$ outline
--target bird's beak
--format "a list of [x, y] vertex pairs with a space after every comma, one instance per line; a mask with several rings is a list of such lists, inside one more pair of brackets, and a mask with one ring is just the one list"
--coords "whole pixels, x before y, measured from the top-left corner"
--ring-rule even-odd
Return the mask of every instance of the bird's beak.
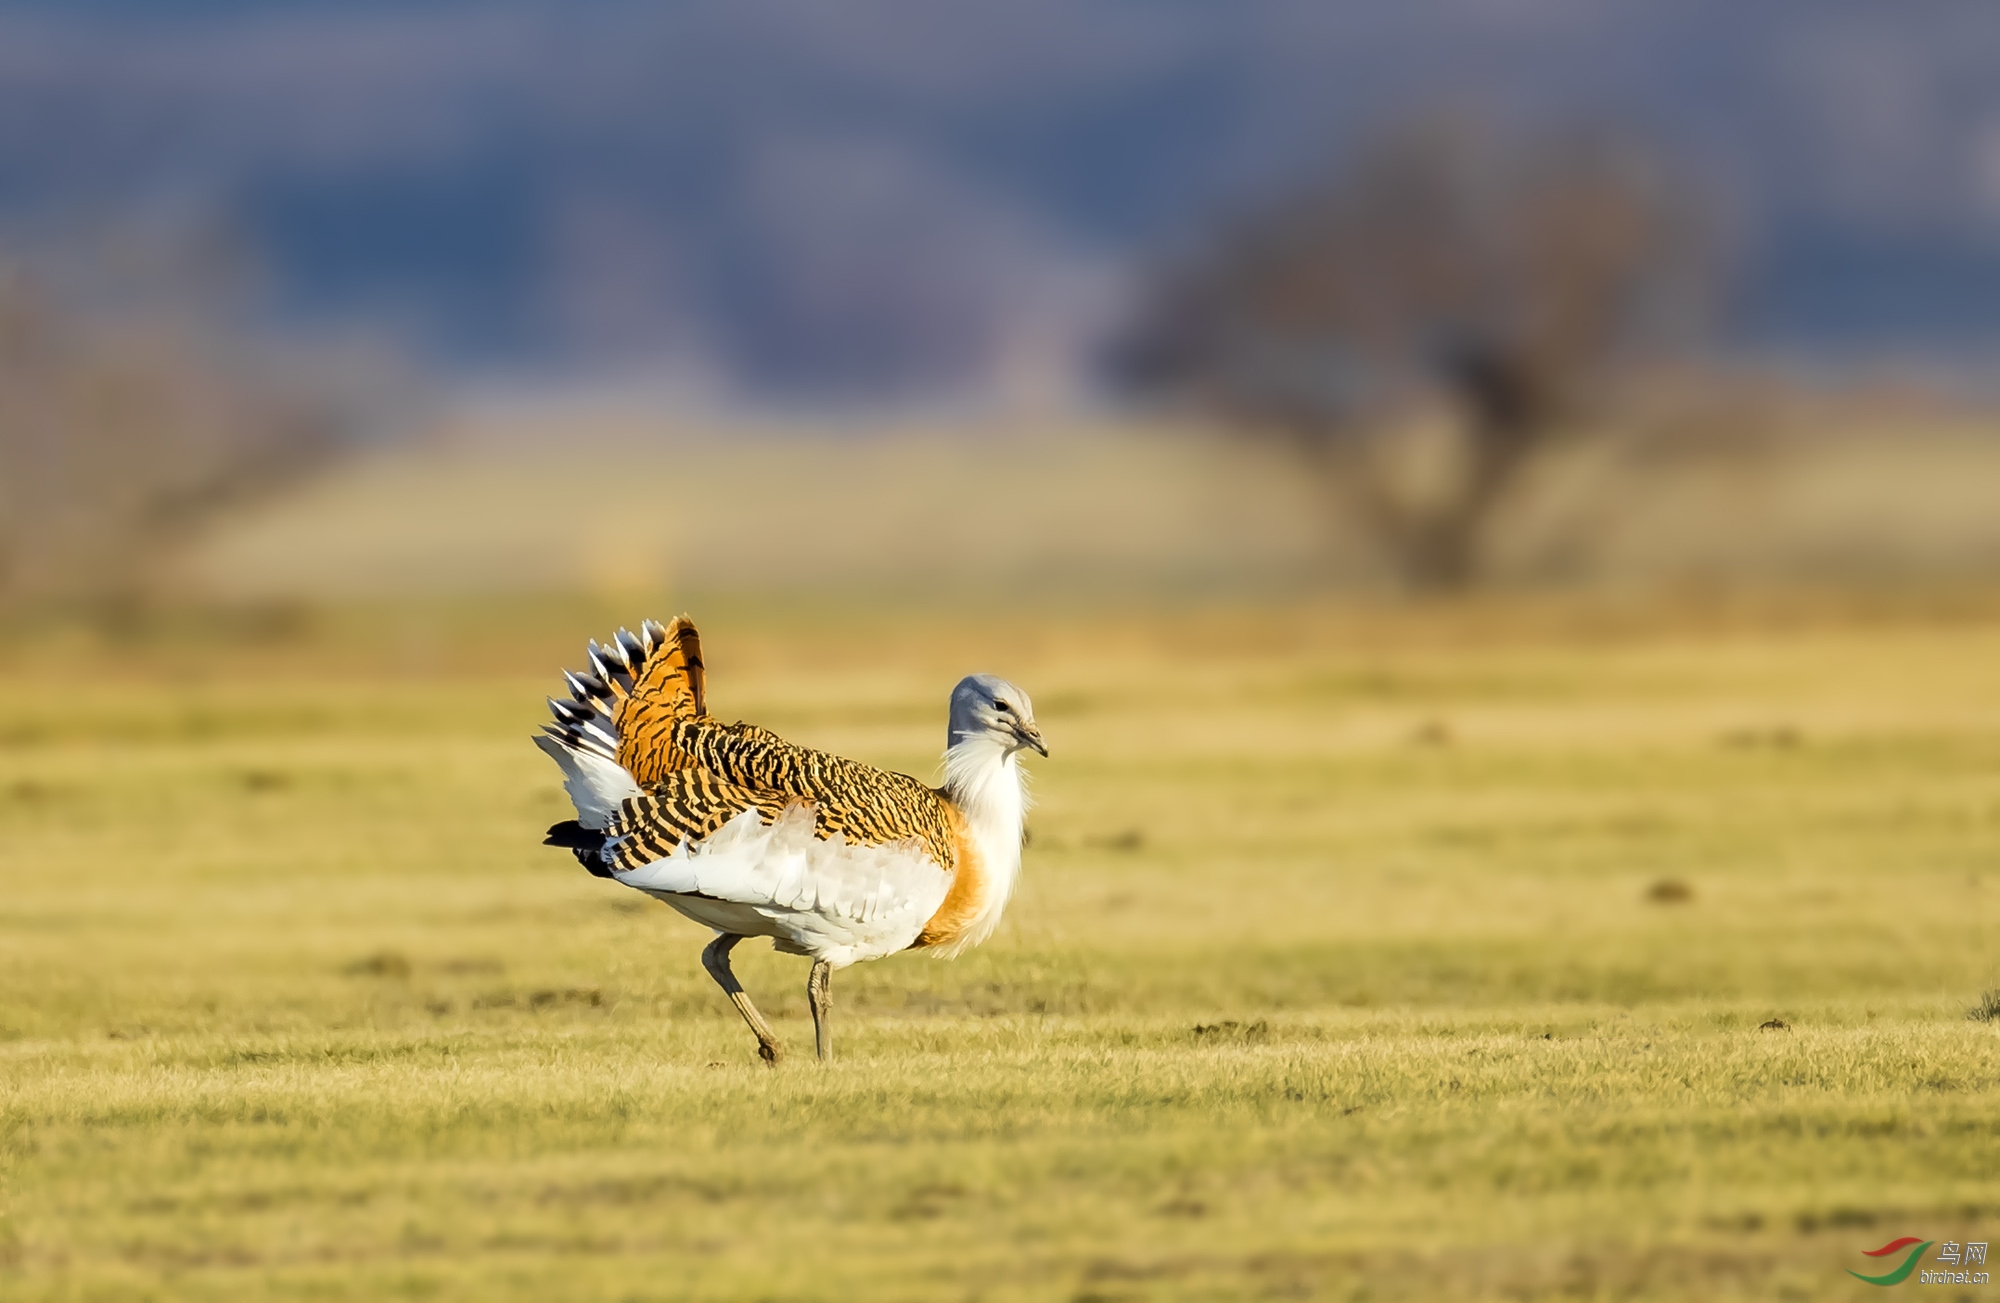
[[1020, 722], [1015, 725], [1015, 734], [1021, 746], [1032, 748], [1045, 758], [1049, 755], [1048, 751], [1038, 727], [1033, 722]]

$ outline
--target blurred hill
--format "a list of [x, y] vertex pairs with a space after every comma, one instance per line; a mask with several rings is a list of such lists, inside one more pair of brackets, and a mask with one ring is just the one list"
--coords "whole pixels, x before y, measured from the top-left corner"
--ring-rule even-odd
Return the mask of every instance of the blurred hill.
[[1976, 0], [1894, 6], [1858, 1], [1467, 0], [1015, 3], [767, 0], [669, 5], [541, 0], [140, 4], [133, 0], [0, 2], [0, 229], [27, 243], [117, 224], [204, 231], [259, 268], [285, 321], [384, 328], [439, 367], [461, 371], [655, 369], [770, 395], [1055, 386], [1071, 381], [1133, 262], [1298, 170], [1318, 166], [1388, 117], [1444, 101], [1537, 120], [1620, 122], [1685, 157], [1722, 198], [1743, 272], [1735, 330], [1748, 345], [1822, 357], [1885, 351], [1990, 361], [2000, 328], [2000, 9]]
[[430, 437], [363, 455], [311, 486], [222, 525], [191, 559], [189, 578], [198, 589], [226, 597], [346, 597], [521, 592], [676, 593], [895, 597], [920, 604], [975, 605], [999, 588], [1010, 598], [1044, 591], [1072, 596], [1116, 589], [1295, 589], [1316, 574], [1323, 530], [1304, 486], [1288, 482], [1278, 462], [1193, 436], [1156, 438], [1123, 428], [1012, 429], [909, 424], [866, 434], [818, 427], [706, 426], [594, 408], [509, 415], [478, 412], [448, 421]]
[[[1353, 523], [1330, 511], [1317, 482], [1277, 449], [1138, 424], [898, 424], [868, 429], [701, 424], [597, 406], [461, 411], [421, 438], [376, 448], [285, 494], [218, 521], [186, 559], [181, 582], [212, 598], [307, 600], [526, 593], [673, 594], [673, 601], [778, 598], [948, 607], [1298, 594], [1329, 585], [1394, 590], [1396, 577]], [[1615, 431], [1568, 445], [1541, 468], [1496, 539], [1494, 580], [1509, 586], [1630, 589], [1785, 582], [1982, 581], [2000, 567], [2000, 434], [1974, 417], [1852, 400], [1764, 414], [1758, 424], [1699, 428], [1667, 438]]]

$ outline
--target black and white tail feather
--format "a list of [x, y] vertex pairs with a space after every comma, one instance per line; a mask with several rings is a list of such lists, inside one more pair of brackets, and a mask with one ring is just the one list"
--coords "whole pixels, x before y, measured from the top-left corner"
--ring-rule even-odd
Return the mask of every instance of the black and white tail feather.
[[644, 795], [638, 782], [619, 760], [620, 736], [614, 717], [618, 702], [631, 693], [647, 659], [667, 643], [667, 630], [655, 621], [645, 621], [638, 635], [621, 628], [612, 642], [601, 646], [593, 639], [586, 650], [591, 670], [581, 673], [563, 671], [572, 699], [548, 698], [554, 718], [533, 741], [562, 768], [565, 788], [579, 813], [575, 824], [579, 834], [596, 834], [594, 841], [586, 836], [557, 841], [560, 828], [552, 830], [548, 844], [571, 846], [595, 873], [604, 831], [623, 801]]

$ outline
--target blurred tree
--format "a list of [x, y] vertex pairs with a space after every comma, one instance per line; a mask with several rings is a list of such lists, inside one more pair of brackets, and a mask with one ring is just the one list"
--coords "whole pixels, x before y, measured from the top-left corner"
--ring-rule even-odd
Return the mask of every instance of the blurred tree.
[[314, 388], [280, 379], [268, 366], [252, 366], [186, 317], [106, 317], [66, 302], [21, 271], [0, 261], [0, 607], [46, 602], [128, 602], [155, 595], [176, 544], [219, 509], [282, 484], [325, 457], [338, 442], [338, 408]]
[[[1479, 580], [1494, 521], [1528, 469], [1618, 369], [1700, 317], [1713, 279], [1704, 224], [1651, 158], [1629, 143], [1591, 137], [1515, 141], [1458, 121], [1432, 122], [1388, 134], [1330, 182], [1304, 188], [1218, 230], [1193, 256], [1161, 269], [1114, 361], [1125, 381], [1193, 402], [1237, 431], [1282, 437], [1300, 450], [1412, 586], [1454, 588]], [[1412, 491], [1390, 444], [1416, 425], [1403, 417], [1441, 404], [1452, 415], [1450, 469], [1424, 492]]]

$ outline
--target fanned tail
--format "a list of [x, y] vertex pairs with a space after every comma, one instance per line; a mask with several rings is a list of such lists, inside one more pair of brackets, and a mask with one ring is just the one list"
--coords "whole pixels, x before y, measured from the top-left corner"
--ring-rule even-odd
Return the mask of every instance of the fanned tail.
[[571, 699], [549, 699], [554, 719], [534, 741], [564, 770], [566, 786], [584, 829], [601, 830], [622, 801], [641, 794], [644, 786], [693, 763], [670, 744], [673, 722], [705, 715], [705, 675], [698, 632], [684, 614], [665, 627], [648, 620], [637, 634], [621, 628], [611, 643], [589, 643], [585, 672], [564, 672]]
[[[613, 713], [619, 738], [618, 759], [643, 784], [655, 783], [672, 771], [692, 766], [692, 759], [672, 745], [672, 730], [676, 721], [706, 717], [705, 671], [699, 634], [690, 618], [683, 613], [662, 630], [656, 623], [646, 626], [649, 650], [641, 657], [627, 661], [631, 679]], [[660, 638], [656, 647], [649, 641], [654, 632]], [[627, 646], [621, 630], [620, 645]]]

